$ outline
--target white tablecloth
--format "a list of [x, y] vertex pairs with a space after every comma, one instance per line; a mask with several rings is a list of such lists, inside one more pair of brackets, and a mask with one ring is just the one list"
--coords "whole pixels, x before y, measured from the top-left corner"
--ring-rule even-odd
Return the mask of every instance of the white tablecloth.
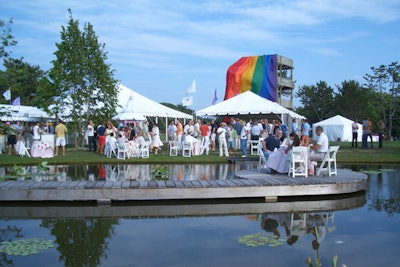
[[274, 170], [280, 173], [286, 173], [288, 172], [287, 157], [288, 154], [286, 154], [284, 149], [280, 149], [271, 153], [270, 154], [267, 160], [267, 165], [269, 168]]
[[32, 146], [31, 149], [31, 157], [39, 158], [49, 158], [54, 157], [53, 148], [50, 143], [41, 141], [35, 141]]

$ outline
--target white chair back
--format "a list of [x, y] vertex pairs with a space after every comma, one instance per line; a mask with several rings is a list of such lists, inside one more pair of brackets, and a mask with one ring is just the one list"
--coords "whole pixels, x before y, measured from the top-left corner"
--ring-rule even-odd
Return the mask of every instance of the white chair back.
[[182, 156], [185, 157], [191, 157], [193, 154], [193, 144], [192, 142], [188, 142], [184, 141], [183, 143], [182, 141]]
[[321, 171], [328, 171], [328, 176], [337, 175], [337, 168], [336, 159], [336, 155], [340, 147], [341, 146], [330, 146], [328, 152], [329, 153], [326, 153], [324, 158], [317, 170], [317, 175], [319, 175], [323, 172]]
[[177, 156], [178, 154], [179, 149], [178, 142], [176, 141], [169, 141], [169, 146], [170, 156]]
[[151, 142], [147, 141], [141, 146], [140, 151], [140, 156], [143, 158], [149, 158], [149, 155], [150, 143]]
[[258, 155], [258, 144], [261, 142], [258, 140], [251, 140], [250, 143], [250, 154], [253, 155]]
[[292, 147], [291, 152], [290, 159], [290, 163], [289, 167], [288, 176], [292, 175], [292, 177], [301, 176], [309, 177], [308, 176], [308, 147], [306, 146], [295, 146], [297, 147]]
[[129, 159], [129, 149], [128, 149], [126, 144], [124, 142], [123, 144], [119, 143], [118, 142], [117, 158], [120, 159], [126, 159], [128, 157]]

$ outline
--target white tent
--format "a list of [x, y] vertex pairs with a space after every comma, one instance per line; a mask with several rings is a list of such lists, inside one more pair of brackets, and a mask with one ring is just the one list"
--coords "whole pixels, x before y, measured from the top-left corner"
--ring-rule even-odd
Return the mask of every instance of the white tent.
[[5, 112], [9, 112], [9, 116], [4, 116], [0, 117], [1, 122], [2, 121], [38, 121], [50, 119], [54, 119], [55, 117], [50, 115], [39, 108], [31, 106], [15, 105], [17, 106], [2, 104], [0, 104], [0, 111]]
[[163, 105], [148, 98], [121, 84], [119, 84], [119, 90], [118, 101], [122, 108], [117, 110], [118, 114], [112, 118], [115, 120], [142, 120], [146, 117], [178, 118], [187, 119], [192, 119], [194, 116], [173, 109]]
[[[315, 130], [317, 126], [321, 126], [324, 132], [327, 136], [330, 141], [336, 141], [340, 138], [341, 142], [342, 141], [352, 142], [352, 127], [353, 121], [337, 114], [336, 116], [330, 118], [313, 124], [313, 136], [316, 136]], [[358, 124], [358, 141], [361, 141], [362, 137], [362, 124]]]
[[275, 102], [273, 102], [250, 91], [245, 92], [240, 94], [227, 100], [200, 110], [196, 112], [196, 116], [213, 116], [220, 115], [218, 116], [237, 115], [258, 115], [271, 114], [288, 115], [293, 118], [301, 119], [306, 117], [302, 116], [288, 109], [287, 109]]

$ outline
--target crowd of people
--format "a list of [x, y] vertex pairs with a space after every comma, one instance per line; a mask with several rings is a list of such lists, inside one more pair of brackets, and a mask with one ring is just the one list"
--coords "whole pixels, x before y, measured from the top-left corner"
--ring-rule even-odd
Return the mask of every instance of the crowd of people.
[[[17, 155], [19, 154], [18, 148], [21, 143], [23, 143], [23, 147], [34, 150], [39, 147], [38, 143], [42, 141], [42, 135], [47, 134], [55, 135], [55, 152], [52, 151], [48, 157], [53, 156], [58, 156], [59, 147], [61, 147], [62, 155], [65, 156], [66, 136], [68, 130], [62, 120], [58, 120], [57, 124], [54, 128], [53, 124], [44, 125], [40, 122], [33, 123], [26, 123], [15, 121], [11, 123], [7, 123], [8, 127], [6, 129], [5, 133], [7, 137], [8, 155], [11, 155], [12, 151]], [[50, 144], [49, 147], [53, 148], [53, 144]], [[35, 155], [34, 151], [32, 154]]]

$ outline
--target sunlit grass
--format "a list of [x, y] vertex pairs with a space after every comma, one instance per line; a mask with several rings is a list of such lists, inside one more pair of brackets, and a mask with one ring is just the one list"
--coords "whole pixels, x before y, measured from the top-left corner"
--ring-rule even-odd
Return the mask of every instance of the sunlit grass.
[[[76, 149], [67, 147], [66, 156], [59, 156], [52, 158], [35, 158], [21, 157], [14, 154], [10, 155], [4, 154], [0, 154], [0, 165], [36, 165], [46, 160], [50, 164], [99, 164], [97, 163], [107, 164], [116, 163], [123, 164], [159, 164], [161, 163], [166, 164], [183, 163], [194, 164], [227, 163], [227, 157], [219, 157], [218, 150], [210, 151], [210, 155], [204, 155], [192, 157], [170, 156], [166, 144], [158, 155], [151, 153], [149, 158], [145, 159], [139, 158], [134, 158], [123, 160], [112, 158], [108, 158], [97, 153], [89, 152], [83, 149]], [[339, 145], [340, 147], [337, 157], [337, 163], [389, 163], [400, 164], [400, 142], [384, 142], [383, 149], [378, 149], [378, 144], [374, 142], [374, 149], [361, 150], [361, 142], [357, 149], [351, 147], [351, 143], [343, 142], [331, 142], [330, 145]], [[235, 153], [231, 153], [230, 157], [240, 157], [241, 153], [238, 151]], [[252, 156], [248, 156], [254, 160], [258, 159], [258, 156]]]

